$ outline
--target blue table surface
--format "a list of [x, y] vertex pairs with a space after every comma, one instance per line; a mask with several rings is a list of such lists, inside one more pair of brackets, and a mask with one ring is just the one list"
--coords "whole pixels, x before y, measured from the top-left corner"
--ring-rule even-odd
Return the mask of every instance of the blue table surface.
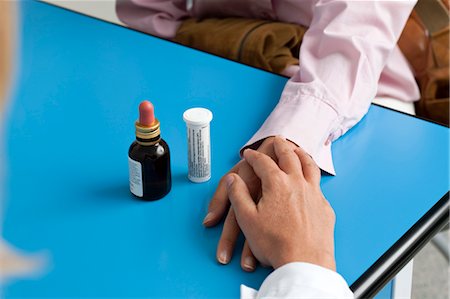
[[[230, 265], [221, 267], [215, 260], [215, 249], [222, 228], [204, 229], [201, 224], [209, 201], [221, 176], [237, 162], [239, 149], [259, 127], [276, 104], [285, 83], [285, 78], [181, 46], [147, 35], [41, 3], [27, 1], [20, 4], [18, 68], [9, 109], [3, 122], [2, 168], [4, 172], [2, 196], [6, 202], [4, 211], [3, 236], [14, 245], [29, 252], [46, 252], [50, 258], [46, 273], [40, 278], [19, 280], [6, 286], [3, 293], [6, 298], [29, 297], [238, 297], [240, 283], [258, 288], [270, 270], [260, 268], [254, 273], [245, 273], [239, 267], [240, 247]], [[321, 186], [337, 215], [335, 236], [337, 268], [350, 285], [357, 279], [449, 190], [448, 128], [372, 105], [364, 120], [332, 145], [337, 177], [323, 176]], [[154, 102], [164, 138], [171, 148], [172, 159], [173, 189], [166, 198], [154, 202], [140, 202], [130, 197], [128, 183], [127, 150], [134, 138], [134, 123], [139, 102], [147, 98]], [[194, 184], [187, 181], [187, 154], [185, 125], [182, 119], [183, 110], [197, 106], [207, 107], [215, 114], [211, 127], [212, 153], [212, 178], [208, 183]]]

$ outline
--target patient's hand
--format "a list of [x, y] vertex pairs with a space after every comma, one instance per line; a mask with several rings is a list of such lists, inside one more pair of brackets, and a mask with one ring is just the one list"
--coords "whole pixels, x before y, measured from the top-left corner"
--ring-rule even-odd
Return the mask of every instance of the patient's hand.
[[237, 174], [228, 174], [225, 179], [230, 200], [238, 223], [241, 228], [254, 255], [260, 262], [277, 268], [291, 262], [307, 262], [335, 270], [334, 249], [334, 231], [335, 215], [330, 205], [323, 195], [320, 188], [320, 170], [309, 156], [299, 148], [293, 150], [287, 141], [276, 137], [274, 144], [274, 149], [278, 161], [278, 165], [268, 156], [253, 150], [244, 151], [244, 157], [261, 181], [262, 195], [258, 203], [254, 202], [244, 181]]
[[[240, 229], [236, 221], [235, 215], [233, 210], [230, 206], [225, 179], [225, 175], [220, 181], [215, 193], [209, 205], [208, 212], [203, 223], [207, 228], [216, 225], [226, 215], [222, 234], [217, 247], [217, 258], [220, 263], [226, 264], [231, 260], [233, 251], [238, 237], [240, 233]], [[241, 160], [228, 172], [237, 174], [246, 184], [252, 198], [256, 203], [261, 195], [261, 184], [259, 179], [255, 174], [252, 168], [245, 160]], [[256, 261], [246, 241], [242, 252], [241, 261], [242, 268], [246, 271], [253, 271], [256, 266]], [[259, 146], [258, 151], [267, 155], [276, 160], [273, 145], [274, 137], [269, 137]], [[293, 149], [298, 147], [294, 144], [289, 142], [289, 147]]]

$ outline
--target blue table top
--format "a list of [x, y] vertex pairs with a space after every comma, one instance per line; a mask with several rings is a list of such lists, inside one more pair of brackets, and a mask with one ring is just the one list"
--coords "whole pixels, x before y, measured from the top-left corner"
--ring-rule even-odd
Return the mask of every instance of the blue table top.
[[[201, 224], [209, 201], [221, 176], [237, 162], [239, 149], [259, 127], [276, 104], [285, 83], [285, 78], [168, 42], [157, 38], [34, 1], [20, 4], [18, 69], [9, 107], [3, 125], [1, 166], [5, 174], [0, 196], [5, 200], [3, 237], [17, 247], [30, 252], [47, 252], [50, 258], [47, 272], [40, 278], [15, 281], [4, 288], [5, 298], [30, 297], [238, 297], [240, 283], [258, 288], [270, 270], [260, 268], [254, 273], [245, 273], [239, 267], [240, 247], [230, 265], [221, 267], [215, 260], [215, 249], [222, 228], [204, 229]], [[336, 233], [336, 252], [337, 268], [350, 285], [358, 278], [449, 190], [448, 128], [372, 105], [366, 118], [332, 145], [337, 177], [323, 176], [322, 189], [337, 214]], [[139, 102], [147, 98], [154, 102], [164, 138], [171, 148], [173, 183], [171, 194], [156, 202], [139, 202], [130, 196], [128, 184], [127, 150], [134, 138], [134, 123]], [[208, 108], [215, 114], [211, 127], [212, 157], [212, 178], [208, 183], [194, 184], [188, 181], [186, 135], [182, 112], [195, 105]]]

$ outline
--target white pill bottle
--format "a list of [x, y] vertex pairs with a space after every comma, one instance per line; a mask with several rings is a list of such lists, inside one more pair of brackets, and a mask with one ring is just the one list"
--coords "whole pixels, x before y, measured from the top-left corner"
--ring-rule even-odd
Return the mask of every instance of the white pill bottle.
[[210, 122], [212, 121], [213, 115], [211, 111], [205, 108], [192, 108], [185, 111], [183, 115], [183, 118], [186, 123], [187, 129], [188, 159], [188, 176], [189, 180], [196, 183], [200, 183], [208, 181], [211, 177], [211, 158], [210, 135]]

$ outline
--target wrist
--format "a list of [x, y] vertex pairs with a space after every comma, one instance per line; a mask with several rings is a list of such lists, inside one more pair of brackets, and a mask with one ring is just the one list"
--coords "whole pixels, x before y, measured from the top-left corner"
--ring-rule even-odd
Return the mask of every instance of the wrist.
[[325, 253], [320, 253], [316, 252], [309, 255], [302, 254], [289, 256], [284, 256], [274, 262], [272, 265], [275, 270], [287, 264], [295, 262], [303, 262], [312, 264], [326, 268], [333, 271], [336, 271], [335, 259], [333, 254]]

